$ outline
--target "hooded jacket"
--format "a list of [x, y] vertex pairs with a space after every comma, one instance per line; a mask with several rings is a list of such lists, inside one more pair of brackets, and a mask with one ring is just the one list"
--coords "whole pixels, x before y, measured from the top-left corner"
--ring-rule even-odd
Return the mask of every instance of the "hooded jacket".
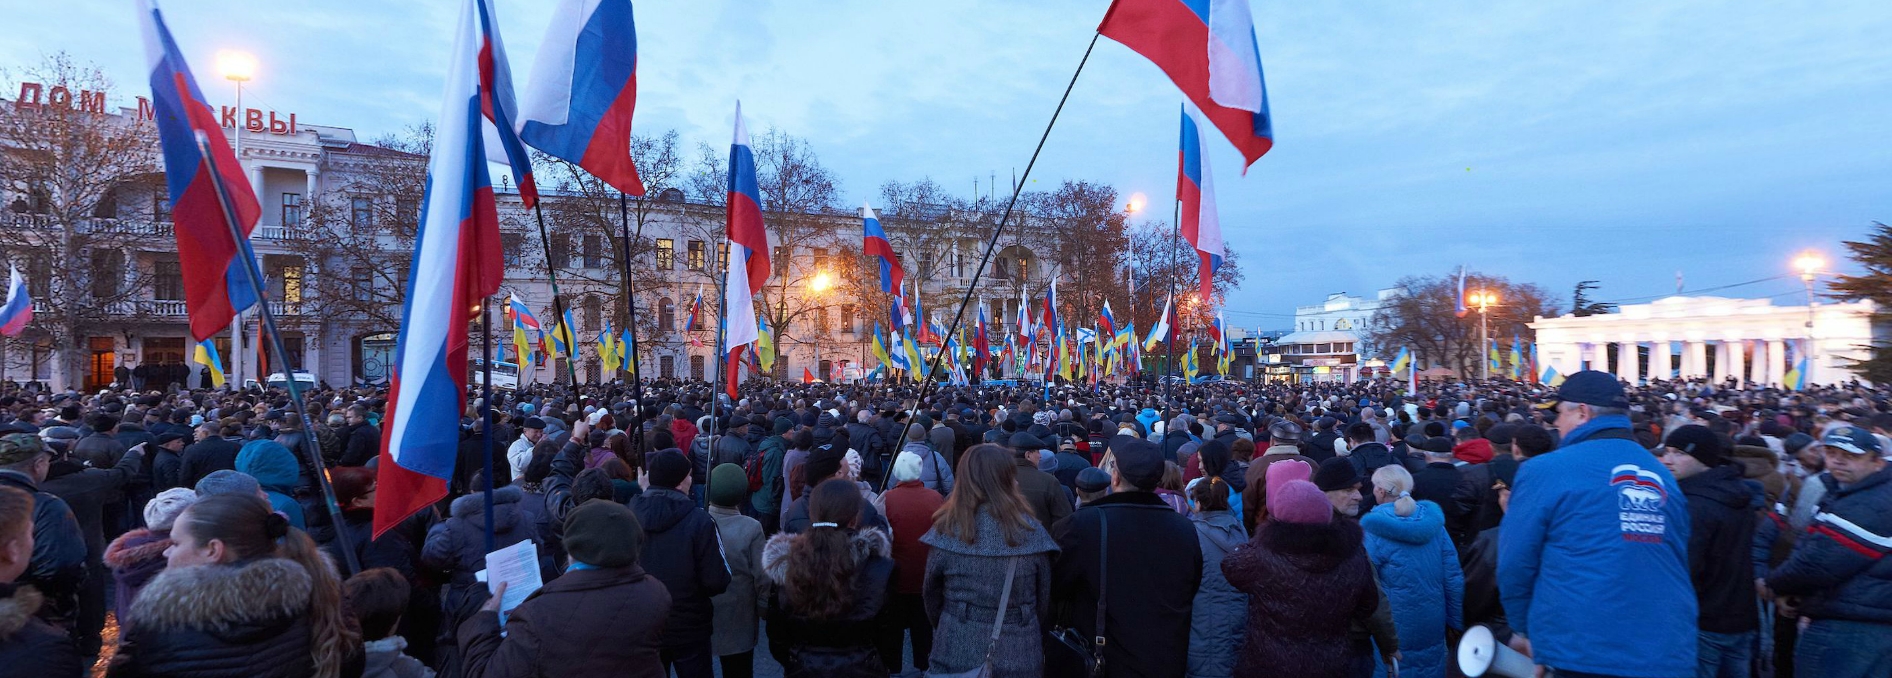
[[287, 516], [291, 524], [300, 529], [306, 529], [307, 524], [301, 505], [293, 498], [300, 475], [297, 457], [285, 447], [272, 440], [253, 440], [243, 446], [236, 459], [236, 470], [254, 477], [266, 492], [272, 509]]
[[1489, 440], [1481, 438], [1477, 438], [1458, 443], [1453, 447], [1453, 454], [1456, 459], [1472, 464], [1482, 464], [1490, 461], [1494, 455], [1494, 450]]
[[1847, 486], [1828, 486], [1826, 497], [1807, 532], [1797, 540], [1792, 555], [1767, 578], [1768, 585], [1776, 594], [1802, 596], [1801, 614], [1816, 619], [1836, 619], [1892, 623], [1892, 557], [1887, 557], [1892, 551], [1892, 465]]
[[[1520, 465], [1500, 539], [1498, 584], [1511, 627], [1531, 640], [1537, 662], [1557, 669], [1634, 676], [1676, 676], [1693, 674], [1697, 664], [1696, 601], [1687, 568], [1689, 528], [1686, 500], [1666, 469], [1631, 437], [1628, 417], [1613, 415], [1594, 418], [1566, 435], [1561, 448]], [[1636, 664], [1624, 665], [1622, 656], [1638, 656]]]
[[724, 559], [714, 520], [687, 496], [672, 488], [652, 487], [634, 498], [630, 506], [646, 534], [640, 563], [645, 570], [664, 584], [671, 597], [671, 611], [664, 632], [664, 646], [675, 647], [694, 642], [707, 642], [712, 634], [714, 613], [711, 598], [727, 590], [732, 578]]
[[84, 672], [76, 647], [66, 632], [36, 617], [36, 613], [43, 603], [43, 596], [31, 586], [3, 583], [0, 587], [0, 664], [18, 675], [51, 678], [79, 678]]
[[[487, 584], [475, 580], [475, 573], [486, 568], [484, 541], [485, 512], [483, 495], [475, 494], [458, 497], [451, 503], [449, 517], [429, 528], [421, 553], [421, 563], [428, 568], [447, 571], [448, 583], [442, 597], [443, 629], [450, 633], [477, 610], [490, 596]], [[534, 526], [524, 518], [520, 505], [525, 494], [514, 485], [494, 490], [493, 522], [495, 534], [494, 545], [496, 549], [513, 545], [533, 538]], [[539, 544], [542, 574], [549, 580], [551, 572], [544, 572], [547, 558], [543, 544]]]
[[1016, 561], [1010, 598], [1007, 602], [1001, 637], [992, 650], [994, 676], [1036, 677], [1043, 674], [1042, 630], [1050, 620], [1051, 558], [1059, 548], [1042, 526], [1034, 522], [1016, 546], [1009, 544], [998, 521], [982, 509], [977, 516], [976, 533], [973, 543], [930, 530], [920, 539], [933, 550], [925, 565], [923, 600], [934, 630], [930, 669], [944, 674], [978, 669], [992, 643], [991, 634], [1008, 567]]
[[1449, 657], [1446, 641], [1447, 629], [1463, 629], [1464, 579], [1456, 549], [1447, 534], [1442, 510], [1432, 502], [1421, 500], [1412, 516], [1398, 516], [1392, 504], [1382, 504], [1361, 518], [1365, 548], [1391, 606], [1403, 656], [1399, 675], [1417, 678], [1444, 678]]
[[1248, 596], [1232, 586], [1222, 572], [1221, 564], [1226, 555], [1248, 542], [1248, 535], [1237, 514], [1227, 511], [1213, 511], [1191, 515], [1203, 559], [1202, 583], [1193, 602], [1186, 675], [1190, 678], [1216, 678], [1232, 676], [1235, 660], [1241, 646]]
[[787, 556], [796, 535], [778, 534], [768, 541], [762, 550], [762, 566], [774, 587], [769, 605], [767, 626], [770, 652], [784, 669], [785, 678], [882, 678], [888, 674], [875, 644], [880, 630], [891, 622], [886, 619], [894, 566], [890, 553], [890, 539], [883, 529], [869, 528], [852, 532], [849, 541], [857, 568], [848, 613], [840, 618], [818, 620], [806, 618], [788, 609], [786, 596]]
[[114, 612], [120, 626], [131, 622], [130, 610], [133, 602], [146, 584], [167, 566], [166, 550], [173, 544], [168, 531], [157, 532], [142, 528], [127, 532], [111, 542], [105, 550], [103, 561], [110, 570], [115, 583]]
[[469, 618], [459, 629], [460, 647], [466, 658], [465, 678], [524, 678], [540, 676], [624, 676], [634, 678], [658, 678], [668, 675], [661, 662], [661, 634], [671, 605], [665, 587], [636, 564], [612, 568], [576, 569], [549, 582], [509, 612], [503, 638], [497, 612], [482, 611]]
[[309, 608], [314, 582], [300, 563], [280, 558], [268, 557], [242, 564], [206, 565], [166, 570], [151, 581], [133, 605], [133, 624], [122, 628], [118, 650], [111, 663], [107, 676], [302, 677], [313, 675]]
[[1741, 465], [1727, 463], [1676, 482], [1689, 502], [1687, 506], [1690, 518], [1689, 569], [1699, 605], [1698, 625], [1702, 630], [1718, 633], [1740, 633], [1758, 629], [1757, 603], [1753, 587], [1754, 573], [1751, 550], [1762, 498], [1758, 488], [1743, 480]]
[[1230, 585], [1249, 596], [1244, 639], [1235, 663], [1235, 675], [1260, 678], [1344, 675], [1352, 660], [1351, 624], [1372, 617], [1380, 599], [1361, 541], [1361, 528], [1348, 519], [1321, 524], [1301, 524], [1272, 521], [1265, 523], [1251, 541], [1225, 556], [1220, 566]]

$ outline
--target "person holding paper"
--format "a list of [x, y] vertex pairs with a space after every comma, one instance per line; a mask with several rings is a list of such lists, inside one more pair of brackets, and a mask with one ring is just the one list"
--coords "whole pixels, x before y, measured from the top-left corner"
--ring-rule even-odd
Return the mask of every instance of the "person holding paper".
[[508, 678], [528, 676], [626, 676], [634, 678], [660, 678], [666, 674], [661, 658], [664, 629], [671, 607], [671, 597], [664, 584], [641, 568], [640, 557], [646, 535], [632, 510], [608, 500], [591, 500], [572, 510], [564, 525], [564, 543], [572, 561], [567, 573], [544, 585], [507, 613], [502, 638], [499, 611], [506, 584], [460, 627], [458, 634], [463, 661], [462, 675], [468, 678]]

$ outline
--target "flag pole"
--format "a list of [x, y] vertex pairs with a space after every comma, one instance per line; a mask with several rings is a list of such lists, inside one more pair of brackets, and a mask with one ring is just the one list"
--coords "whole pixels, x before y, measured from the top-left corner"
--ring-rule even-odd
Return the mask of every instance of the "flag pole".
[[[1164, 408], [1168, 409], [1171, 390], [1170, 373], [1174, 368], [1174, 338], [1180, 330], [1180, 305], [1175, 298], [1176, 280], [1179, 274], [1176, 268], [1176, 243], [1181, 240], [1180, 227], [1180, 184], [1173, 206], [1173, 236], [1168, 245], [1170, 252], [1168, 272], [1168, 302], [1162, 313], [1169, 314], [1172, 303], [1177, 310], [1175, 326], [1168, 327], [1166, 342], [1166, 354], [1163, 370], [1159, 377], [1164, 386]], [[1158, 320], [1159, 325], [1167, 318]]]
[[[632, 284], [632, 236], [630, 232], [628, 209], [628, 196], [620, 190], [621, 241], [623, 253], [622, 262], [628, 319], [626, 331], [630, 339], [627, 349], [630, 354], [629, 363], [633, 386], [633, 407], [631, 427], [624, 430], [629, 431], [631, 448], [635, 452], [642, 452], [642, 431], [643, 395], [636, 332], [637, 320], [635, 294]], [[641, 220], [635, 237], [641, 238]]]
[[[1092, 39], [1074, 71], [1021, 176], [1016, 184], [1000, 221], [989, 238], [983, 255], [954, 317], [953, 323], [948, 329], [949, 334], [956, 332], [962, 323], [965, 310], [978, 286], [1013, 212], [1023, 188], [1062, 110], [1101, 34], [1094, 33]], [[913, 409], [907, 414], [910, 421], [927, 395], [932, 383], [932, 373], [938, 366], [941, 356], [936, 354], [923, 375], [919, 375], [921, 387]], [[891, 473], [883, 473], [882, 480], [883, 490]]]
[[534, 210], [545, 256], [546, 268], [553, 298], [554, 322], [554, 334], [555, 338], [562, 332], [567, 343], [565, 361], [569, 384], [575, 395], [579, 385], [576, 378], [574, 365], [578, 348], [576, 335], [566, 322], [565, 308], [556, 278], [556, 266], [552, 255], [541, 203], [535, 201]]
[[492, 392], [492, 376], [493, 356], [491, 334], [490, 311], [491, 297], [482, 298], [480, 315], [482, 353], [482, 395], [481, 422], [484, 453], [482, 457], [486, 486], [483, 492], [484, 514], [484, 552], [489, 553], [495, 551], [494, 498], [494, 487], [496, 483], [493, 477], [492, 457], [494, 449], [493, 428], [494, 424]]
[[710, 398], [710, 447], [713, 456], [721, 429], [718, 425], [718, 412], [721, 394], [720, 385], [726, 360], [723, 344], [727, 322], [727, 268], [730, 264], [729, 249], [726, 224], [725, 231], [725, 238], [713, 256], [717, 260], [721, 260], [723, 275], [718, 283], [718, 303], [719, 309], [716, 336], [712, 349], [716, 354], [712, 366]]
[[359, 571], [360, 565], [343, 527], [343, 517], [312, 431], [312, 423], [306, 413], [295, 371], [289, 364], [286, 351], [269, 305], [261, 274], [257, 267], [254, 254], [247, 239], [240, 232], [229, 194], [216, 165], [216, 158], [209, 148], [207, 135], [199, 130], [196, 134], [196, 144], [203, 157], [229, 233], [238, 248], [246, 278], [257, 295], [257, 306], [272, 349], [286, 367], [286, 384], [291, 412], [297, 415], [303, 427], [302, 447], [324, 496], [335, 533], [335, 538], [340, 541], [348, 576]]

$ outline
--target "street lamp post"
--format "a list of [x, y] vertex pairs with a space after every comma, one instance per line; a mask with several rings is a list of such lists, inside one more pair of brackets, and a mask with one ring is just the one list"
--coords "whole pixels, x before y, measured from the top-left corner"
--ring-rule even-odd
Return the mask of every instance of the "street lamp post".
[[[252, 79], [256, 68], [256, 61], [252, 55], [241, 51], [223, 50], [216, 55], [216, 67], [223, 77], [235, 83], [237, 119], [238, 123], [233, 131], [234, 140], [233, 151], [237, 160], [238, 170], [242, 172], [242, 150], [243, 112], [242, 103], [243, 85]], [[244, 362], [247, 352], [244, 346], [242, 312], [237, 312], [232, 318], [230, 327], [231, 345], [231, 383], [236, 388], [242, 388], [245, 376]], [[285, 372], [292, 380], [294, 370], [286, 367]], [[258, 374], [259, 382], [267, 382], [266, 376]]]
[[1478, 309], [1480, 320], [1480, 337], [1481, 341], [1477, 359], [1481, 367], [1482, 379], [1488, 381], [1490, 377], [1489, 340], [1488, 333], [1488, 308], [1498, 302], [1498, 296], [1495, 292], [1480, 290], [1470, 294], [1468, 301]]
[[[1796, 257], [1792, 263], [1801, 272], [1800, 276], [1805, 287], [1807, 302], [1807, 319], [1805, 324], [1806, 338], [1806, 353], [1811, 357], [1814, 352], [1814, 306], [1813, 283], [1826, 262], [1819, 253], [1809, 250]], [[1813, 361], [1808, 361], [1809, 370]]]
[[[811, 280], [809, 288], [813, 296], [818, 298], [832, 287], [832, 280], [828, 273], [822, 271], [815, 274]], [[821, 368], [821, 336], [816, 336], [814, 342], [814, 353], [815, 365], [817, 369]], [[827, 312], [826, 307], [817, 306], [824, 322], [819, 324], [816, 329], [818, 333], [825, 331]], [[824, 371], [823, 376], [824, 381], [832, 381], [827, 376]]]

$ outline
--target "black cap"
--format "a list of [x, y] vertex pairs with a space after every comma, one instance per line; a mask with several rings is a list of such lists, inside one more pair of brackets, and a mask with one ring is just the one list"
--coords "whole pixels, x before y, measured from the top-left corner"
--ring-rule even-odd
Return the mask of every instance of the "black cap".
[[1093, 467], [1086, 467], [1079, 472], [1075, 480], [1076, 489], [1085, 492], [1097, 492], [1107, 489], [1110, 485], [1110, 478], [1108, 474], [1100, 469]]
[[1826, 448], [1837, 449], [1853, 455], [1880, 455], [1882, 451], [1877, 439], [1869, 431], [1856, 427], [1843, 427], [1832, 431], [1823, 438], [1822, 443]]
[[1508, 445], [1512, 444], [1517, 426], [1509, 423], [1502, 423], [1493, 426], [1487, 430], [1485, 437], [1494, 445]]
[[1342, 490], [1359, 486], [1362, 481], [1361, 475], [1348, 457], [1332, 457], [1321, 462], [1312, 479], [1321, 491]]
[[1300, 426], [1288, 421], [1280, 421], [1269, 427], [1269, 434], [1271, 441], [1275, 441], [1292, 444], [1297, 444], [1301, 439], [1303, 430]]
[[155, 446], [162, 446], [171, 442], [182, 440], [189, 441], [189, 435], [178, 433], [166, 433], [158, 436], [155, 441]]
[[1008, 446], [1015, 450], [1022, 452], [1033, 450], [1044, 449], [1045, 445], [1043, 441], [1030, 433], [1021, 432], [1013, 434], [1007, 442]]
[[542, 430], [546, 428], [546, 423], [542, 418], [536, 416], [526, 418], [521, 427], [525, 429], [537, 429]]
[[804, 462], [804, 476], [810, 486], [837, 474], [844, 462], [845, 450], [831, 443], [816, 446], [810, 450]]
[[1725, 463], [1726, 457], [1719, 437], [1704, 425], [1684, 425], [1669, 432], [1663, 444], [1695, 458], [1705, 466], [1714, 467]]
[[691, 474], [691, 463], [678, 448], [669, 448], [653, 454], [647, 461], [648, 476], [652, 486], [656, 487], [673, 488], [680, 486], [684, 479]]
[[1569, 376], [1558, 389], [1557, 398], [1562, 401], [1596, 406], [1627, 409], [1629, 404], [1621, 384], [1615, 376], [1596, 370], [1584, 370]]
[[1142, 490], [1152, 490], [1161, 479], [1166, 469], [1163, 455], [1159, 447], [1152, 443], [1138, 439], [1134, 439], [1112, 447], [1118, 472], [1131, 484]]

